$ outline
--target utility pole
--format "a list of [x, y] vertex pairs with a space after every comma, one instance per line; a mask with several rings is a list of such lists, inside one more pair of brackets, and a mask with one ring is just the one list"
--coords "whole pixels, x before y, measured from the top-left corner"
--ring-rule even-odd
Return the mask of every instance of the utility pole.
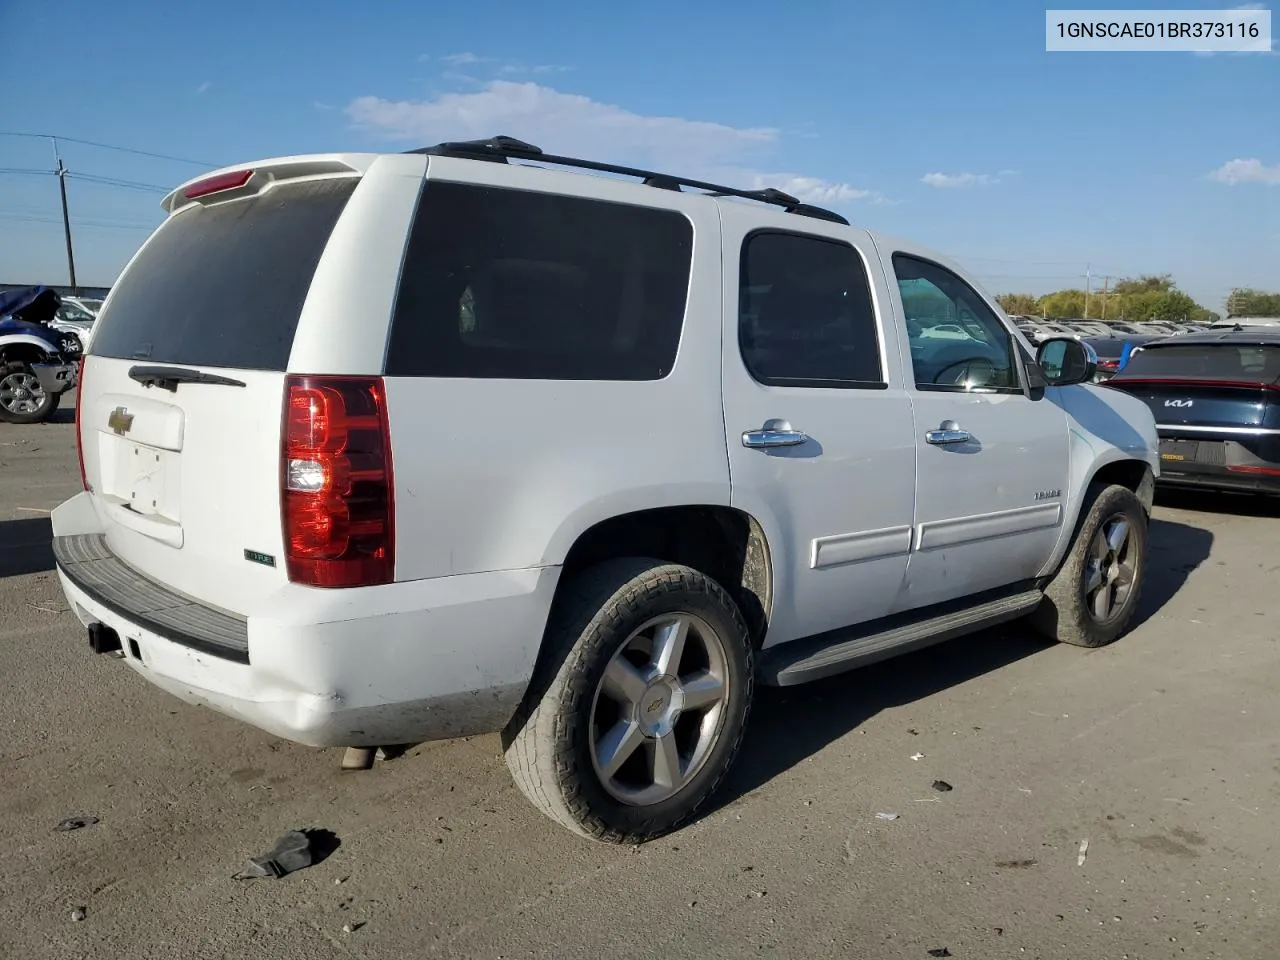
[[66, 180], [67, 170], [58, 152], [56, 139], [52, 137], [56, 163], [55, 172], [58, 178], [61, 199], [62, 213], [70, 283], [73, 296], [78, 296], [78, 287], [76, 279], [72, 238], [69, 217], [66, 188]]
[[1091, 279], [1090, 264], [1087, 263], [1085, 276], [1086, 280], [1086, 286], [1084, 310], [1084, 315], [1082, 319], [1087, 319], [1088, 315], [1089, 299], [1090, 293]]
[[1107, 300], [1109, 285], [1109, 276], [1104, 276], [1104, 286], [1102, 294], [1102, 314], [1101, 319], [1105, 322], [1107, 314]]

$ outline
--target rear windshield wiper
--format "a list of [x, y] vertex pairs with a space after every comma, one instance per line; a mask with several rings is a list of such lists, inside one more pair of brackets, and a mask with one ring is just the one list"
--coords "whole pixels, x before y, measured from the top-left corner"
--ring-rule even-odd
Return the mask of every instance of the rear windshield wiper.
[[146, 387], [158, 387], [175, 393], [179, 383], [195, 383], [241, 387], [247, 386], [244, 382], [215, 374], [175, 367], [138, 365], [130, 368], [129, 377]]

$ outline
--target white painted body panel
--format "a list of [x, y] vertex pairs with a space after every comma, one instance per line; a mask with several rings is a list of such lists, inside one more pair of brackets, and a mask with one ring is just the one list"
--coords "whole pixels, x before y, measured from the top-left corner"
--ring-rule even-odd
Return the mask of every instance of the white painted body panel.
[[[911, 407], [901, 378], [896, 331], [887, 304], [888, 293], [870, 235], [852, 228], [731, 203], [721, 205], [724, 234], [724, 425], [733, 486], [732, 505], [757, 518], [768, 540], [775, 590], [766, 646], [884, 616], [897, 603], [906, 570], [913, 510], [915, 459]], [[744, 365], [738, 343], [740, 250], [747, 234], [762, 227], [845, 241], [861, 253], [881, 325], [881, 364], [888, 377], [888, 390], [765, 386], [754, 380]], [[759, 430], [768, 419], [783, 419], [810, 438], [800, 446], [749, 450], [740, 442], [744, 431]]]
[[[145, 387], [127, 376], [135, 361], [89, 355], [80, 400], [86, 474], [110, 549], [130, 567], [200, 602], [231, 613], [247, 615], [286, 582], [280, 508], [280, 454], [285, 372], [221, 369], [216, 373], [243, 382], [245, 387], [187, 384], [175, 392]], [[367, 171], [349, 200], [320, 261], [300, 317], [289, 368], [311, 373], [358, 373], [375, 375], [381, 372], [399, 262], [425, 167], [424, 157], [391, 157], [379, 160], [371, 156], [362, 164]], [[114, 409], [123, 408], [133, 419], [127, 436], [118, 436], [107, 424]], [[274, 567], [245, 560], [245, 549], [278, 558]], [[99, 323], [109, 323], [113, 302], [109, 296]]]
[[[702, 198], [601, 178], [431, 157], [428, 181], [457, 179], [633, 203], [638, 200], [683, 213], [693, 225], [693, 262], [683, 330], [673, 370], [662, 380], [625, 382], [387, 377], [397, 500], [397, 579], [404, 580], [561, 563], [578, 536], [597, 522], [642, 509], [693, 504], [728, 505], [730, 496], [720, 395], [720, 225], [715, 205]], [[529, 623], [540, 635], [543, 620]]]

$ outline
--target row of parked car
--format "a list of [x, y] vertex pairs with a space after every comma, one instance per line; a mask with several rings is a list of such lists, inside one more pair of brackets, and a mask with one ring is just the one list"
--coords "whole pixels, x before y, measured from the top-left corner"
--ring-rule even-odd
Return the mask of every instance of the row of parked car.
[[1073, 319], [1050, 319], [1021, 315], [1010, 316], [1023, 333], [1034, 343], [1051, 337], [1072, 336], [1079, 338], [1122, 338], [1138, 336], [1169, 336], [1207, 330], [1208, 326], [1189, 323], [1178, 324], [1161, 321], [1144, 321], [1140, 322]]

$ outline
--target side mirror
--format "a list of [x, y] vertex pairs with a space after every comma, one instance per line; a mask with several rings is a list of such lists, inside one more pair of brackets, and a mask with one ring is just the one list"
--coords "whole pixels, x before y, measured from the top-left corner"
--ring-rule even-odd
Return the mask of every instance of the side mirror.
[[1037, 362], [1043, 372], [1048, 385], [1063, 386], [1091, 382], [1097, 372], [1098, 358], [1092, 347], [1084, 341], [1066, 337], [1045, 339], [1038, 347]]

